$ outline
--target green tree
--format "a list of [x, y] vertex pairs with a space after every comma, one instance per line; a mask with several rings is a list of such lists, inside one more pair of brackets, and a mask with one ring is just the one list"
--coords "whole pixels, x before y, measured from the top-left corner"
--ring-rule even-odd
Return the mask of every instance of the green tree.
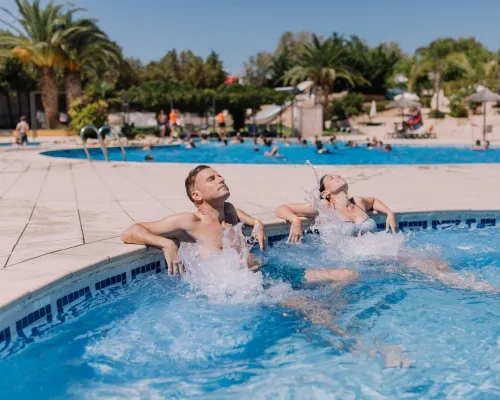
[[221, 85], [222, 85], [227, 77], [227, 74], [224, 69], [223, 64], [216, 52], [212, 50], [206, 59], [204, 69], [204, 87], [212, 89], [217, 89]]
[[416, 53], [417, 57], [417, 65], [414, 71], [415, 75], [425, 72], [429, 73], [434, 83], [434, 93], [436, 93], [437, 99], [437, 106], [436, 110], [439, 111], [439, 95], [442, 83], [442, 75], [445, 67], [451, 63], [453, 63], [463, 68], [467, 71], [471, 71], [471, 66], [465, 53], [455, 51], [456, 48], [453, 39], [449, 38], [442, 39], [438, 39], [432, 42], [426, 47], [419, 48]]
[[[356, 36], [352, 36], [346, 43], [345, 48], [349, 65], [361, 74], [370, 84], [355, 85], [354, 90], [364, 93], [371, 93], [384, 94], [387, 90], [387, 80], [392, 76], [395, 67], [402, 57], [402, 52], [398, 45], [393, 43], [383, 43], [375, 47], [371, 48], [363, 41]], [[335, 90], [344, 90], [348, 88], [345, 80], [340, 84], [344, 83], [343, 87], [336, 86]]]
[[311, 41], [312, 37], [312, 33], [307, 31], [301, 31], [293, 33], [294, 32], [287, 31], [281, 35], [274, 53], [274, 57], [279, 57], [283, 53], [287, 53], [287, 56], [290, 62], [294, 65], [297, 63], [301, 56], [303, 48]]
[[312, 81], [312, 89], [316, 96], [316, 101], [323, 106], [324, 115], [327, 115], [328, 97], [333, 89], [333, 85], [336, 79], [343, 78], [352, 85], [365, 83], [369, 84], [361, 75], [347, 64], [347, 58], [344, 48], [333, 38], [322, 40], [313, 34], [311, 42], [304, 46], [303, 53], [299, 60], [297, 65], [288, 71], [285, 77], [286, 81], [294, 85], [306, 80]]
[[75, 13], [78, 9], [68, 8], [68, 4], [56, 5], [51, 2], [45, 7], [40, 6], [40, 0], [35, 0], [31, 3], [27, 0], [15, 0], [17, 7], [18, 17], [3, 7], [2, 11], [14, 19], [14, 24], [2, 21], [15, 35], [7, 34], [0, 35], [0, 42], [4, 52], [8, 50], [24, 64], [32, 64], [39, 68], [41, 73], [41, 81], [42, 101], [46, 116], [47, 123], [50, 128], [55, 127], [58, 115], [58, 89], [55, 68], [63, 64], [62, 41], [67, 39], [72, 35], [79, 35], [81, 28], [74, 27], [67, 29], [61, 23], [64, 15], [69, 16]]
[[98, 69], [103, 70], [108, 70], [117, 68], [122, 61], [121, 50], [116, 43], [112, 42], [104, 32], [99, 28], [94, 20], [86, 19], [79, 19], [74, 21], [71, 14], [66, 14], [63, 22], [64, 28], [69, 32], [74, 29], [79, 33], [65, 35], [61, 45], [63, 53], [64, 71], [64, 76], [66, 88], [66, 93], [67, 109], [70, 110], [72, 104], [76, 99], [82, 95], [82, 83], [84, 70], [94, 70]]
[[270, 83], [272, 87], [277, 87], [285, 85], [285, 76], [288, 70], [289, 70], [295, 65], [288, 51], [285, 50], [273, 56], [272, 63], [270, 71]]
[[185, 84], [192, 87], [199, 88], [203, 88], [205, 81], [205, 67], [203, 58], [195, 54], [190, 50], [182, 51], [179, 56], [180, 62], [180, 81]]
[[37, 83], [34, 71], [27, 71], [16, 57], [8, 57], [0, 59], [0, 94], [4, 95], [6, 100], [6, 106], [10, 121], [9, 125], [13, 126], [15, 124], [11, 101], [11, 96], [15, 93], [18, 97], [20, 92], [28, 92], [36, 89]]
[[245, 83], [249, 85], [262, 86], [268, 86], [272, 70], [273, 58], [272, 54], [268, 52], [263, 51], [258, 53], [254, 56], [251, 56], [248, 61], [244, 64], [244, 68], [245, 72], [244, 79]]

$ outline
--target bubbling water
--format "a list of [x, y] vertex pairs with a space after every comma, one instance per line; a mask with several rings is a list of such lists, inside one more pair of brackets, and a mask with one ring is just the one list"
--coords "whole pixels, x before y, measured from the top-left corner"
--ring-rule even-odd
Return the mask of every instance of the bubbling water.
[[247, 243], [242, 231], [242, 223], [223, 229], [222, 251], [207, 258], [202, 258], [200, 254], [200, 243], [182, 243], [179, 250], [179, 258], [186, 267], [185, 279], [193, 291], [207, 297], [210, 301], [218, 303], [236, 303], [277, 302], [291, 292], [291, 285], [281, 282], [271, 282], [270, 288], [264, 289], [264, 278], [260, 271], [252, 272], [248, 267], [251, 245]]

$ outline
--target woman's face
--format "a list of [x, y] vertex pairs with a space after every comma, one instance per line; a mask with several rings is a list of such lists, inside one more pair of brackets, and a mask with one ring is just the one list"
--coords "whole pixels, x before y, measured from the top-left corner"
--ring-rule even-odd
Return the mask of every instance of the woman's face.
[[348, 184], [346, 180], [339, 175], [329, 174], [324, 177], [323, 182], [324, 187], [326, 194], [336, 194], [343, 191], [347, 192]]

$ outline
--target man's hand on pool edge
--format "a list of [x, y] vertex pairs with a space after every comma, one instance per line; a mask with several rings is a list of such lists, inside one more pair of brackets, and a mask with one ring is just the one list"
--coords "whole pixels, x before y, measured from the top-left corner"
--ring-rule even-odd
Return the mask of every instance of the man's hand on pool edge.
[[166, 239], [162, 248], [165, 258], [167, 265], [169, 275], [173, 275], [182, 274], [185, 272], [184, 266], [178, 259], [178, 245], [174, 240]]
[[259, 220], [255, 220], [253, 227], [252, 233], [251, 235], [253, 239], [258, 241], [260, 250], [262, 250], [262, 251], [266, 250], [267, 245], [266, 240], [267, 242], [267, 238], [265, 233], [265, 229], [263, 223]]

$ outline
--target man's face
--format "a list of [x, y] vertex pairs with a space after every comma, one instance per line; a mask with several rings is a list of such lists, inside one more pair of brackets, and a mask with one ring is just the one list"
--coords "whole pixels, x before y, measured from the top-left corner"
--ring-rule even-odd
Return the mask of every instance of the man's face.
[[214, 170], [210, 168], [207, 168], [198, 173], [195, 180], [194, 190], [192, 194], [193, 199], [197, 202], [202, 201], [222, 200], [224, 201], [228, 199], [230, 195], [229, 189], [226, 185], [223, 177]]

